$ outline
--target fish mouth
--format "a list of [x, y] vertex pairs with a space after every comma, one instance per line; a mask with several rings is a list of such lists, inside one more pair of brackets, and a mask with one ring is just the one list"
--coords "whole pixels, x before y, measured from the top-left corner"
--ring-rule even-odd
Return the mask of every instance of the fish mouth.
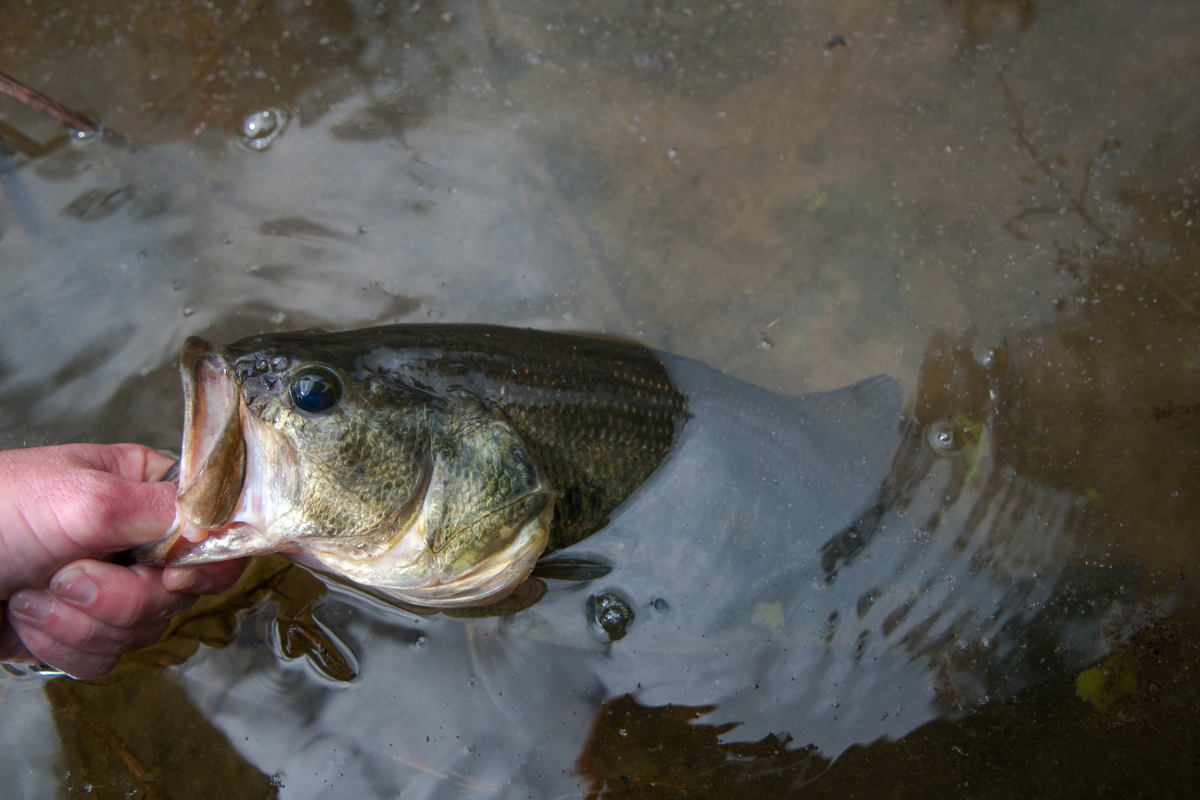
[[133, 557], [140, 562], [171, 566], [202, 563], [278, 551], [294, 546], [290, 541], [267, 541], [261, 514], [254, 514], [254, 493], [261, 497], [264, 480], [261, 452], [266, 437], [272, 439], [264, 424], [245, 407], [239, 382], [232, 369], [226, 348], [194, 336], [187, 338], [181, 353], [180, 367], [184, 396], [184, 429], [179, 466], [175, 521], [161, 540], [133, 549]]

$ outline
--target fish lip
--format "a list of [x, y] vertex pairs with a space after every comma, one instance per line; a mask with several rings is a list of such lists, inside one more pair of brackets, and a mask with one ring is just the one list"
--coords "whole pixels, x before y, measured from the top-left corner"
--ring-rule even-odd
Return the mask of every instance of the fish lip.
[[241, 395], [239, 382], [221, 348], [194, 335], [186, 340], [181, 356], [181, 373], [184, 385], [185, 411], [179, 486], [176, 502], [178, 515], [205, 530], [216, 530], [227, 523], [240, 496], [246, 468], [246, 450], [240, 415]]
[[241, 382], [232, 367], [228, 349], [197, 336], [188, 336], [180, 353], [180, 369], [184, 398], [184, 421], [176, 500], [176, 520], [162, 539], [134, 549], [133, 556], [138, 561], [158, 564], [177, 563], [188, 548], [178, 540], [193, 544], [220, 532], [229, 521], [240, 499], [246, 472], [246, 450], [241, 421]]

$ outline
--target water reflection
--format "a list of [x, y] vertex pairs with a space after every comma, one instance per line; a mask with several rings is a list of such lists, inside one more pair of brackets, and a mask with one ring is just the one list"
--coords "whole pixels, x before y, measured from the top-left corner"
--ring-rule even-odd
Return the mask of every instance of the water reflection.
[[[565, 769], [582, 756], [582, 771], [597, 770], [597, 729], [615, 709], [681, 708], [666, 712], [666, 721], [697, 718], [723, 742], [715, 752], [740, 752], [773, 773], [816, 755], [826, 762], [852, 745], [904, 734], [928, 721], [1006, 699], [1030, 683], [1071, 674], [1155, 620], [1115, 626], [1116, 601], [1128, 599], [1137, 572], [1108, 565], [1076, 575], [1062, 574], [1063, 557], [1081, 528], [1074, 500], [1001, 471], [978, 441], [952, 457], [931, 450], [922, 426], [899, 416], [899, 386], [883, 377], [834, 393], [796, 397], [774, 395], [692, 361], [664, 356], [673, 382], [689, 396], [690, 418], [673, 455], [600, 532], [556, 556], [560, 571], [541, 573], [547, 589], [533, 605], [506, 616], [413, 616], [341, 585], [333, 592], [281, 557], [260, 560], [234, 591], [183, 614], [163, 643], [126, 660], [116, 684], [137, 684], [147, 664], [175, 664], [201, 714], [237, 739], [256, 742], [251, 761], [300, 796], [322, 790], [335, 769], [341, 791], [374, 794], [386, 789], [443, 796], [453, 785], [493, 794], [518, 788], [542, 796], [569, 793], [578, 778]], [[565, 559], [608, 567], [581, 575], [561, 570]], [[297, 747], [296, 725], [310, 744]]]
[[[508, 622], [402, 615], [333, 586], [248, 590], [153, 651], [182, 688], [171, 696], [219, 763], [254, 765], [254, 787], [283, 770], [282, 796], [314, 795], [330, 781], [360, 795], [507, 793], [509, 769], [527, 786], [563, 780], [564, 792], [736, 794], [965, 794], [982, 785], [1068, 796], [1194, 784], [1196, 598], [1200, 379], [1196, 66], [1197, 13], [1186, 3], [949, 2], [919, 7], [870, 3], [367, 3], [337, 1], [181, 3], [168, 19], [151, 6], [91, 2], [15, 5], [0, 28], [0, 66], [124, 135], [72, 149], [68, 132], [6, 102], [0, 107], [1, 431], [6, 443], [123, 438], [176, 449], [181, 415], [174, 357], [188, 333], [226, 342], [256, 331], [426, 320], [490, 322], [627, 334], [781, 392], [833, 389], [877, 373], [897, 376], [907, 398], [838, 528], [815, 544], [803, 590], [774, 596], [754, 583], [757, 552], [732, 546], [708, 607], [677, 598], [685, 577], [580, 574], [578, 565], [545, 574], [546, 597]], [[126, 733], [117, 721], [59, 737], [52, 706], [86, 701], [37, 682], [4, 679], [1, 773], [21, 777], [28, 797], [57, 793], [67, 742]], [[629, 663], [653, 674], [663, 651], [691, 669], [685, 640], [662, 633], [670, 619], [718, 617], [744, 668], [718, 689], [715, 667], [639, 690]], [[286, 109], [286, 132], [262, 153], [237, 144], [247, 113]], [[848, 675], [846, 704], [824, 686], [790, 689], [795, 674]], [[631, 610], [624, 637], [613, 641], [596, 612]], [[897, 669], [850, 668], [863, 629], [863, 653]], [[767, 509], [771, 495], [755, 492], [726, 508]], [[956, 581], [930, 584], [912, 576], [935, 565]], [[305, 737], [259, 736], [266, 717], [285, 728]], [[128, 743], [124, 750], [148, 771], [157, 757]], [[784, 600], [817, 596], [811, 615]], [[827, 717], [855, 705], [863, 719]], [[896, 531], [930, 534], [905, 546]], [[774, 712], [773, 698], [807, 707]], [[1059, 767], [1087, 762], [1087, 776]]]

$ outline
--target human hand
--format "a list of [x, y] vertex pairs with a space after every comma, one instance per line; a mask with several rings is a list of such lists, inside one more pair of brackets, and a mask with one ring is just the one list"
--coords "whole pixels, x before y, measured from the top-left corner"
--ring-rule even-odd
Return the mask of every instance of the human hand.
[[6, 625], [0, 619], [0, 663], [46, 663], [77, 677], [97, 677], [112, 668], [122, 654], [155, 643], [167, 629], [170, 617], [191, 605], [198, 595], [223, 591], [235, 582], [244, 567], [245, 559], [184, 568], [160, 568], [143, 565], [125, 567], [102, 560], [111, 555], [160, 538], [175, 519], [175, 485], [160, 480], [175, 462], [152, 449], [139, 445], [75, 445], [0, 451], [0, 600], [7, 602]]

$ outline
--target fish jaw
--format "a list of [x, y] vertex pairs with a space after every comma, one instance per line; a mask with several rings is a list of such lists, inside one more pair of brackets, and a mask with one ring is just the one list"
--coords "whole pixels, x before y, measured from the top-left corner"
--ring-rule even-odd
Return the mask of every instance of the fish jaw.
[[181, 371], [185, 400], [185, 416], [175, 520], [163, 539], [135, 549], [133, 555], [139, 561], [175, 567], [280, 551], [296, 546], [288, 536], [279, 534], [296, 491], [297, 460], [293, 449], [275, 430], [248, 410], [223, 348], [197, 337], [189, 337], [181, 353]]
[[241, 490], [245, 472], [246, 454], [239, 413], [240, 399], [237, 385], [226, 363], [214, 346], [197, 337], [189, 337], [181, 355], [181, 373], [183, 378], [185, 402], [185, 432], [180, 463], [179, 488], [176, 500], [177, 516], [191, 525], [180, 533], [189, 538], [198, 530], [218, 528], [228, 521]]

